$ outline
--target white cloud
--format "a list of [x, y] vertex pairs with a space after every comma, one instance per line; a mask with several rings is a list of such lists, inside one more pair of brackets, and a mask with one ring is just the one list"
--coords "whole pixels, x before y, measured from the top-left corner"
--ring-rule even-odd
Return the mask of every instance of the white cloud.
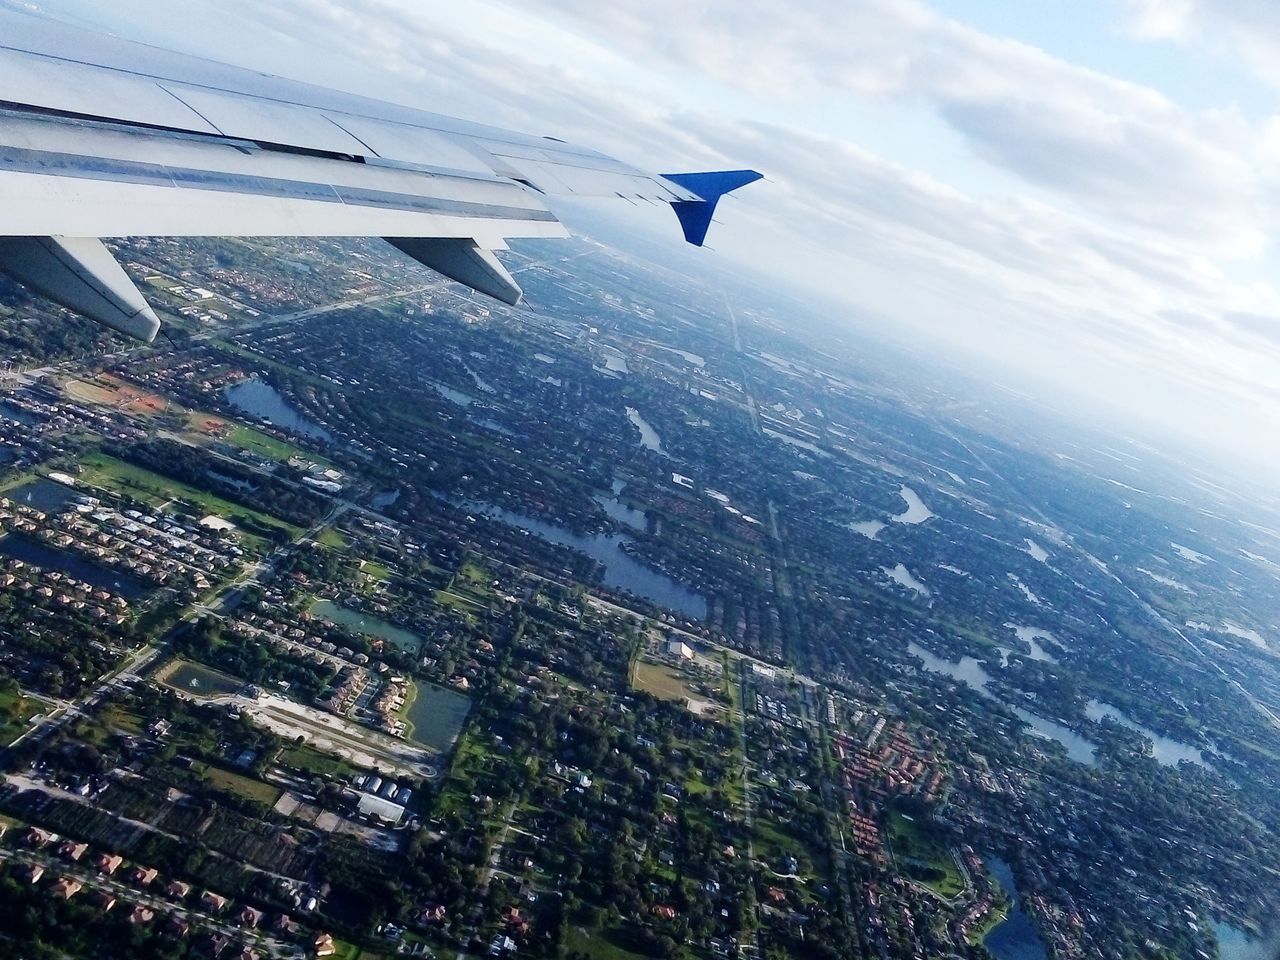
[[[167, 13], [150, 0], [119, 0], [110, 16], [131, 17], [154, 38], [199, 45], [205, 53], [451, 114], [575, 140], [654, 168], [711, 168], [751, 163], [772, 178], [724, 209], [712, 242], [720, 252], [833, 292], [923, 337], [1034, 372], [1048, 382], [1171, 424], [1202, 439], [1247, 450], [1257, 416], [1280, 418], [1279, 294], [1269, 285], [1235, 281], [1233, 260], [1252, 254], [1273, 233], [1272, 130], [1255, 128], [1229, 110], [1197, 114], [1146, 88], [1072, 65], [1025, 44], [980, 33], [910, 0], [865, 0], [796, 6], [759, 1], [544, 2], [537, 15], [493, 0], [464, 3], [472, 20], [505, 23], [500, 32], [458, 27], [467, 19], [388, 0], [224, 0]], [[865, 98], [939, 116], [979, 161], [1003, 170], [1011, 187], [979, 193], [921, 172], [909, 156], [877, 156], [837, 127], [806, 129], [722, 112], [745, 89], [768, 103], [839, 105]], [[1148, 0], [1148, 32], [1176, 30], [1178, 8]], [[1278, 440], [1262, 452], [1280, 460]], [[671, 76], [690, 92], [673, 95]], [[223, 21], [254, 27], [227, 32]]]

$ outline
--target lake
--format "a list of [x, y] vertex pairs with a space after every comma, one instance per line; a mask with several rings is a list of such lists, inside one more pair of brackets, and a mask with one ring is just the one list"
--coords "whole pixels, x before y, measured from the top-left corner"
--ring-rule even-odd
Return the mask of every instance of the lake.
[[1134, 721], [1117, 708], [1107, 703], [1091, 699], [1086, 706], [1086, 715], [1092, 720], [1097, 722], [1108, 716], [1123, 726], [1140, 734], [1153, 742], [1152, 757], [1162, 764], [1175, 767], [1185, 760], [1208, 768], [1199, 748], [1165, 737]]
[[846, 524], [847, 528], [860, 535], [870, 539], [875, 539], [882, 530], [887, 526], [884, 522], [874, 520], [851, 522]]
[[900, 489], [900, 495], [907, 505], [907, 510], [901, 514], [890, 517], [893, 522], [909, 524], [920, 524], [935, 516], [916, 493], [910, 488], [904, 485]]
[[927, 598], [931, 596], [931, 592], [926, 585], [914, 577], [903, 564], [899, 563], [892, 568], [882, 567], [881, 571], [889, 578], [900, 585], [913, 591], [920, 596]]
[[1028, 915], [1023, 911], [1021, 899], [1010, 866], [1000, 858], [989, 856], [985, 862], [1004, 893], [1009, 897], [1011, 904], [1008, 916], [991, 930], [982, 943], [998, 960], [1046, 960], [1047, 952], [1044, 942]]
[[637, 530], [647, 530], [647, 521], [644, 511], [635, 509], [621, 502], [618, 497], [625, 485], [622, 481], [615, 480], [612, 487], [612, 496], [607, 497], [603, 494], [597, 494], [593, 498], [609, 517], [628, 527]]
[[681, 583], [631, 557], [622, 547], [631, 540], [625, 536], [610, 534], [579, 535], [555, 524], [506, 510], [495, 505], [470, 501], [462, 501], [456, 504], [464, 509], [480, 513], [533, 533], [553, 543], [574, 548], [602, 564], [604, 568], [602, 581], [612, 588], [626, 590], [695, 619], [705, 619], [707, 612], [706, 599]]
[[19, 534], [10, 534], [0, 539], [0, 554], [31, 564], [46, 570], [57, 571], [89, 584], [97, 589], [105, 590], [131, 601], [144, 596], [151, 588], [142, 581], [125, 572], [98, 565], [66, 550], [53, 547]]
[[[1034, 735], [1059, 742], [1065, 749], [1070, 759], [1093, 767], [1096, 763], [1096, 744], [1062, 724], [1041, 717], [1019, 706], [1006, 704], [1010, 710], [1026, 723]], [[910, 642], [909, 651], [923, 661], [927, 670], [945, 674], [971, 687], [986, 697], [997, 699], [988, 686], [992, 678], [979, 661], [971, 657], [963, 657], [957, 662], [949, 661], [937, 656], [914, 642]]]
[[1260, 938], [1253, 937], [1244, 930], [1230, 924], [1214, 922], [1212, 928], [1217, 938], [1221, 960], [1276, 960], [1280, 955], [1280, 929]]
[[1054, 638], [1052, 634], [1047, 631], [1032, 627], [1006, 623], [1006, 627], [1013, 630], [1018, 638], [1029, 645], [1031, 652], [1030, 657], [1034, 661], [1057, 663], [1057, 659], [1037, 641], [1044, 639], [1052, 642]]
[[373, 616], [340, 605], [327, 600], [316, 600], [310, 607], [308, 612], [315, 617], [330, 621], [349, 630], [369, 636], [386, 640], [403, 650], [416, 654], [421, 646], [421, 638], [390, 623]]
[[85, 491], [78, 491], [70, 487], [47, 479], [41, 478], [22, 485], [11, 490], [4, 494], [8, 499], [47, 513], [60, 511]]
[[224, 397], [231, 405], [255, 418], [266, 421], [280, 428], [302, 436], [329, 442], [334, 438], [329, 431], [299, 414], [272, 385], [256, 377], [252, 377], [224, 389]]
[[627, 418], [640, 430], [640, 443], [642, 447], [653, 451], [661, 455], [665, 455], [665, 451], [663, 450], [660, 437], [654, 429], [634, 407], [625, 407]]
[[416, 696], [404, 717], [411, 727], [406, 737], [436, 752], [445, 752], [451, 748], [464, 723], [471, 704], [470, 699], [457, 691], [418, 680], [416, 687]]

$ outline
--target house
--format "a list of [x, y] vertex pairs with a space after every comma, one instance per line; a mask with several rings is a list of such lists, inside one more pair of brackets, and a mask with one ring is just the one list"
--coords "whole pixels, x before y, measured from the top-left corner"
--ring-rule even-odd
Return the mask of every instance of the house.
[[60, 857], [75, 862], [80, 860], [88, 850], [88, 844], [78, 842], [71, 840], [67, 840], [58, 846], [57, 852]]
[[190, 924], [188, 920], [175, 914], [169, 916], [164, 928], [164, 933], [168, 936], [178, 939], [184, 938], [189, 934], [190, 928]]
[[24, 833], [23, 842], [26, 846], [35, 847], [42, 847], [48, 844], [53, 839], [51, 834], [37, 828], [31, 827]]
[[673, 906], [662, 904], [653, 906], [652, 911], [654, 915], [662, 919], [672, 920], [676, 918], [677, 912]]
[[262, 912], [248, 905], [243, 905], [235, 917], [237, 924], [243, 927], [256, 928], [261, 922], [263, 916]]
[[116, 896], [108, 891], [96, 891], [90, 895], [90, 900], [93, 904], [100, 912], [105, 913], [109, 912], [117, 905], [118, 901]]
[[314, 939], [312, 944], [314, 955], [318, 958], [326, 957], [334, 955], [336, 951], [336, 947], [332, 935], [328, 933], [320, 933]]
[[227, 899], [210, 891], [206, 891], [202, 893], [199, 901], [200, 905], [206, 910], [213, 913], [220, 913], [227, 907], [228, 903]]
[[131, 874], [131, 880], [138, 886], [145, 887], [154, 882], [158, 875], [158, 871], [154, 868], [136, 867]]
[[191, 888], [189, 884], [178, 880], [171, 880], [165, 887], [165, 894], [172, 899], [185, 899], [190, 892]]
[[693, 650], [688, 644], [681, 640], [673, 639], [668, 642], [667, 647], [667, 651], [669, 655], [679, 660], [693, 660], [695, 655]]
[[33, 885], [38, 882], [44, 874], [44, 868], [37, 864], [31, 864], [20, 870], [19, 875]]
[[135, 926], [148, 924], [153, 920], [155, 915], [154, 911], [142, 904], [135, 906], [129, 917], [128, 922]]
[[107, 875], [112, 875], [123, 864], [123, 858], [118, 855], [105, 853], [98, 856], [95, 862], [95, 865], [100, 873]]
[[83, 888], [83, 884], [73, 878], [65, 877], [60, 877], [51, 890], [51, 894], [55, 897], [65, 900], [69, 900]]

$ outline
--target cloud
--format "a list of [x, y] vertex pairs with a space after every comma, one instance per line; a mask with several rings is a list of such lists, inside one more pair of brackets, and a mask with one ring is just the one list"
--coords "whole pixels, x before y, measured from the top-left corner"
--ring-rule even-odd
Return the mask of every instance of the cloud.
[[[1148, 89], [1066, 63], [1028, 45], [979, 33], [910, 0], [865, 0], [786, 7], [759, 0], [698, 4], [661, 0], [638, 4], [558, 0], [529, 15], [498, 0], [472, 0], [473, 20], [507, 24], [509, 38], [461, 27], [430, 9], [391, 0], [236, 0], [186, 4], [175, 14], [144, 0], [119, 0], [109, 12], [155, 40], [199, 45], [200, 52], [379, 97], [590, 145], [652, 169], [713, 168], [750, 162], [771, 176], [722, 209], [712, 241], [720, 254], [841, 297], [905, 334], [1041, 378], [1046, 392], [1062, 389], [1133, 416], [1155, 417], [1202, 441], [1248, 449], [1257, 417], [1280, 417], [1279, 295], [1271, 286], [1235, 280], [1232, 260], [1252, 252], [1272, 233], [1265, 137], [1229, 111], [1195, 114]], [[764, 110], [725, 111], [729, 87], [786, 107], [816, 102], [834, 109], [855, 97], [937, 117], [981, 160], [1009, 176], [995, 189], [976, 191], [919, 170], [912, 156], [886, 157], [856, 143], [856, 132], [759, 119]], [[1280, 460], [1278, 440], [1261, 451]]]

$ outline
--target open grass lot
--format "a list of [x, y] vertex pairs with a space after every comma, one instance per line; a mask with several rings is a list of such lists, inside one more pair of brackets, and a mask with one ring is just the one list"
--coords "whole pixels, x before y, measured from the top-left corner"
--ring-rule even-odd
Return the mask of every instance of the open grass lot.
[[654, 663], [641, 659], [636, 661], [633, 669], [632, 684], [635, 689], [642, 690], [662, 699], [678, 702], [683, 702], [688, 699], [701, 699], [679, 672], [666, 665]]
[[[937, 835], [916, 821], [894, 811], [889, 820], [889, 835], [894, 855], [900, 866], [909, 868], [912, 863], [923, 865], [938, 874], [937, 876], [916, 876], [919, 881], [946, 899], [950, 899], [964, 890], [964, 884], [948, 848]], [[908, 875], [914, 872], [907, 868]]]
[[159, 507], [175, 499], [180, 499], [192, 504], [197, 511], [218, 515], [235, 523], [238, 517], [247, 517], [262, 525], [279, 528], [295, 539], [301, 532], [300, 528], [254, 509], [230, 502], [214, 494], [117, 459], [101, 452], [86, 455], [80, 462], [84, 470], [82, 478], [88, 484], [132, 497]]
[[235, 693], [245, 686], [245, 681], [197, 663], [180, 659], [176, 659], [156, 672], [155, 679], [163, 684], [188, 695], [206, 697]]
[[246, 776], [209, 765], [200, 765], [198, 769], [202, 780], [212, 788], [239, 795], [251, 800], [270, 806], [274, 805], [279, 798], [282, 791], [274, 786]]
[[298, 745], [294, 744], [287, 747], [281, 752], [278, 759], [279, 763], [308, 773], [315, 776], [330, 778], [351, 778], [358, 772], [355, 767], [338, 757], [318, 750], [306, 744]]
[[0, 691], [0, 744], [8, 744], [25, 730], [30, 719], [41, 711], [43, 706], [40, 701], [25, 696], [16, 688]]
[[[348, 545], [347, 539], [342, 532], [332, 527], [326, 527], [322, 529], [317, 537], [318, 542], [323, 545], [334, 549], [341, 550], [345, 549]], [[361, 572], [368, 572], [363, 566]]]
[[580, 925], [567, 921], [564, 928], [564, 945], [567, 953], [571, 955], [578, 951], [593, 960], [646, 960], [647, 955], [629, 950], [626, 945], [627, 939], [625, 931], [617, 928], [611, 928], [590, 932]]

